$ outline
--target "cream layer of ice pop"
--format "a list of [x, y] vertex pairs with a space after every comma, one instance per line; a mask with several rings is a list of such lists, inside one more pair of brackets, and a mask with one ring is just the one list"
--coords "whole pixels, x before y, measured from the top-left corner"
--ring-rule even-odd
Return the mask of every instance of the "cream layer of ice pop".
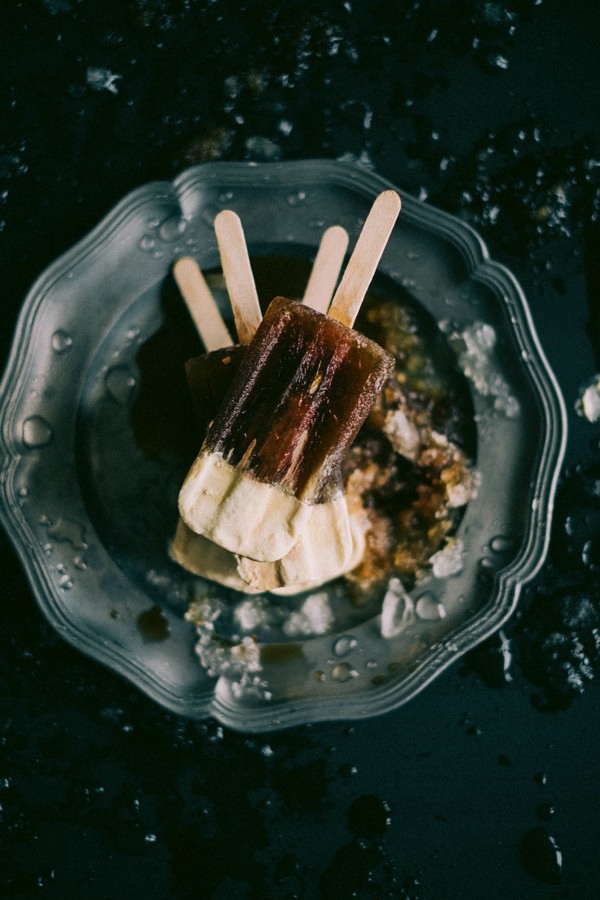
[[353, 570], [360, 562], [364, 554], [366, 544], [364, 519], [362, 514], [348, 516], [350, 531], [350, 546], [335, 546], [335, 529], [327, 517], [323, 517], [322, 513], [327, 511], [328, 504], [315, 504], [303, 535], [285, 557], [275, 562], [262, 562], [243, 557], [238, 557], [237, 571], [248, 589], [284, 594], [294, 593], [323, 584]]
[[237, 559], [235, 555], [201, 535], [194, 532], [179, 518], [174, 534], [169, 547], [169, 552], [172, 559], [189, 572], [238, 591], [249, 593], [260, 593], [261, 589], [254, 589], [246, 582], [242, 580], [237, 569]]
[[234, 553], [262, 561], [276, 561], [287, 555], [301, 535], [312, 504], [330, 505], [336, 516], [339, 534], [351, 533], [343, 491], [332, 492], [332, 486], [339, 477], [341, 460], [368, 413], [384, 381], [393, 369], [393, 360], [381, 347], [338, 321], [294, 301], [277, 297], [270, 305], [238, 369], [224, 401], [210, 427], [201, 450], [185, 480], [179, 496], [180, 515], [192, 530], [205, 536]]
[[[262, 563], [231, 553], [203, 536], [194, 533], [180, 518], [170, 548], [170, 556], [180, 565], [188, 571], [244, 593], [253, 594], [269, 592], [279, 594], [295, 594], [321, 585], [349, 572], [359, 564], [364, 553], [365, 543], [365, 529], [362, 515], [350, 515], [351, 551], [342, 565], [335, 549], [329, 546], [329, 534], [324, 536], [318, 526], [313, 529], [314, 522], [309, 518], [309, 527], [287, 556], [274, 563]], [[315, 550], [312, 534], [321, 534], [321, 539]], [[307, 535], [312, 536], [308, 542], [303, 542]]]

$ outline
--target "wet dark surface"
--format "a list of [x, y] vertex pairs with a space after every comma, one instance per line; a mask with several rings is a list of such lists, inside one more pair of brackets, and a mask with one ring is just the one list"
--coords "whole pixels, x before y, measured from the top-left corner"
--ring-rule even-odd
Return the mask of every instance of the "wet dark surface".
[[[6, 537], [0, 537], [2, 568], [0, 818], [0, 895], [14, 898], [348, 898], [581, 898], [595, 896], [600, 879], [600, 746], [598, 677], [600, 673], [600, 427], [575, 412], [580, 390], [600, 368], [599, 321], [600, 99], [597, 59], [600, 18], [592, 0], [512, 0], [508, 2], [293, 2], [274, 4], [184, 0], [5, 0], [0, 21], [0, 271], [2, 287], [1, 358], [6, 359], [18, 310], [29, 285], [44, 267], [86, 233], [127, 191], [151, 179], [168, 179], [189, 163], [210, 159], [353, 158], [401, 186], [475, 225], [495, 258], [509, 265], [524, 287], [540, 337], [565, 395], [571, 433], [547, 564], [523, 595], [518, 613], [503, 631], [446, 673], [404, 709], [372, 721], [303, 727], [255, 739], [167, 714], [122, 681], [67, 646], [42, 619]], [[149, 618], [149, 639], [161, 637], [160, 623]]]

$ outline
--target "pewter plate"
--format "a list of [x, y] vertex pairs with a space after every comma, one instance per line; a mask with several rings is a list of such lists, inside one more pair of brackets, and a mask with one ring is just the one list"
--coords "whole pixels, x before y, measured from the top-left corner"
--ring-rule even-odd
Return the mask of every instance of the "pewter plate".
[[[231, 207], [241, 215], [252, 257], [312, 259], [324, 228], [341, 223], [354, 242], [375, 195], [391, 185], [373, 173], [343, 162], [305, 161], [276, 164], [211, 163], [186, 170], [171, 183], [151, 183], [131, 193], [84, 239], [54, 263], [35, 283], [24, 303], [2, 385], [0, 455], [1, 519], [20, 557], [42, 612], [65, 640], [126, 678], [168, 709], [190, 717], [214, 717], [236, 730], [260, 732], [310, 721], [360, 718], [388, 712], [418, 694], [438, 673], [501, 626], [516, 608], [521, 588], [540, 568], [547, 548], [553, 499], [566, 441], [565, 404], [537, 339], [523, 292], [509, 271], [491, 259], [480, 237], [464, 223], [402, 193], [403, 210], [380, 265], [379, 276], [396, 287], [441, 328], [463, 373], [475, 424], [479, 493], [467, 506], [456, 536], [462, 550], [459, 571], [419, 582], [397, 622], [382, 627], [381, 603], [349, 604], [339, 583], [314, 597], [249, 599], [185, 574], [168, 559], [167, 548], [176, 520], [176, 496], [193, 449], [181, 362], [202, 350], [171, 283], [171, 265], [181, 254], [194, 255], [206, 271], [219, 268], [212, 223], [218, 210]], [[183, 616], [191, 597], [205, 602], [213, 617], [203, 625], [200, 656], [196, 629]], [[223, 302], [217, 272], [211, 282]], [[285, 294], [289, 286], [281, 282], [275, 292]]]

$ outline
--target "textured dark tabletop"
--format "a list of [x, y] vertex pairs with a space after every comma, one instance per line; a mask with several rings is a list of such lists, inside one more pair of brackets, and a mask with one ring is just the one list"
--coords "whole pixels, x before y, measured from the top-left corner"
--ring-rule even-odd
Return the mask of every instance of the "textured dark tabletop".
[[3, 0], [0, 16], [0, 358], [4, 366], [19, 308], [32, 281], [54, 258], [74, 244], [129, 190], [150, 180], [171, 178], [190, 163], [212, 160], [347, 158], [366, 164], [398, 186], [475, 225], [496, 258], [512, 269], [525, 291], [541, 341], [565, 395], [570, 433], [548, 561], [524, 593], [517, 613], [502, 632], [447, 671], [414, 700], [394, 713], [367, 721], [306, 726], [255, 738], [168, 714], [112, 673], [67, 646], [41, 616], [7, 536], [0, 534], [2, 627], [0, 631], [0, 896], [98, 900], [113, 898], [410, 898], [414, 900], [592, 898], [600, 883], [600, 586], [600, 426], [576, 411], [579, 394], [600, 369], [600, 14], [593, 0], [420, 0], [327, 0], [277, 3], [201, 0]]

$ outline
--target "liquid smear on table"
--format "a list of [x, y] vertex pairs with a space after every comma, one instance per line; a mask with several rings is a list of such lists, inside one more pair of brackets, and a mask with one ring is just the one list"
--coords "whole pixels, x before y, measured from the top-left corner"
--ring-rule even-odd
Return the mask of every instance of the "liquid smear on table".
[[[398, 365], [355, 442], [343, 467], [347, 494], [362, 502], [369, 525], [366, 553], [361, 564], [348, 575], [311, 592], [288, 598], [261, 595], [248, 597], [226, 591], [204, 581], [196, 582], [187, 617], [198, 629], [197, 652], [202, 665], [212, 676], [226, 674], [238, 693], [253, 691], [268, 696], [262, 664], [274, 654], [264, 649], [265, 644], [282, 644], [276, 658], [293, 660], [298, 653], [298, 643], [310, 637], [332, 634], [331, 665], [314, 673], [316, 681], [350, 682], [365, 678], [382, 680], [375, 660], [366, 660], [359, 671], [353, 662], [351, 651], [363, 652], [349, 629], [381, 612], [381, 632], [384, 637], [396, 637], [412, 625], [434, 626], [447, 616], [445, 604], [430, 591], [413, 590], [423, 576], [432, 572], [441, 579], [462, 569], [462, 544], [454, 535], [468, 499], [476, 493], [475, 430], [469, 389], [457, 352], [431, 320], [397, 286], [368, 295], [356, 327], [392, 352]], [[261, 282], [267, 277], [275, 282], [282, 271], [288, 284], [291, 273], [303, 272], [297, 260], [253, 260], [261, 296], [271, 295]], [[481, 383], [485, 376], [485, 348], [480, 348], [476, 367]]]

